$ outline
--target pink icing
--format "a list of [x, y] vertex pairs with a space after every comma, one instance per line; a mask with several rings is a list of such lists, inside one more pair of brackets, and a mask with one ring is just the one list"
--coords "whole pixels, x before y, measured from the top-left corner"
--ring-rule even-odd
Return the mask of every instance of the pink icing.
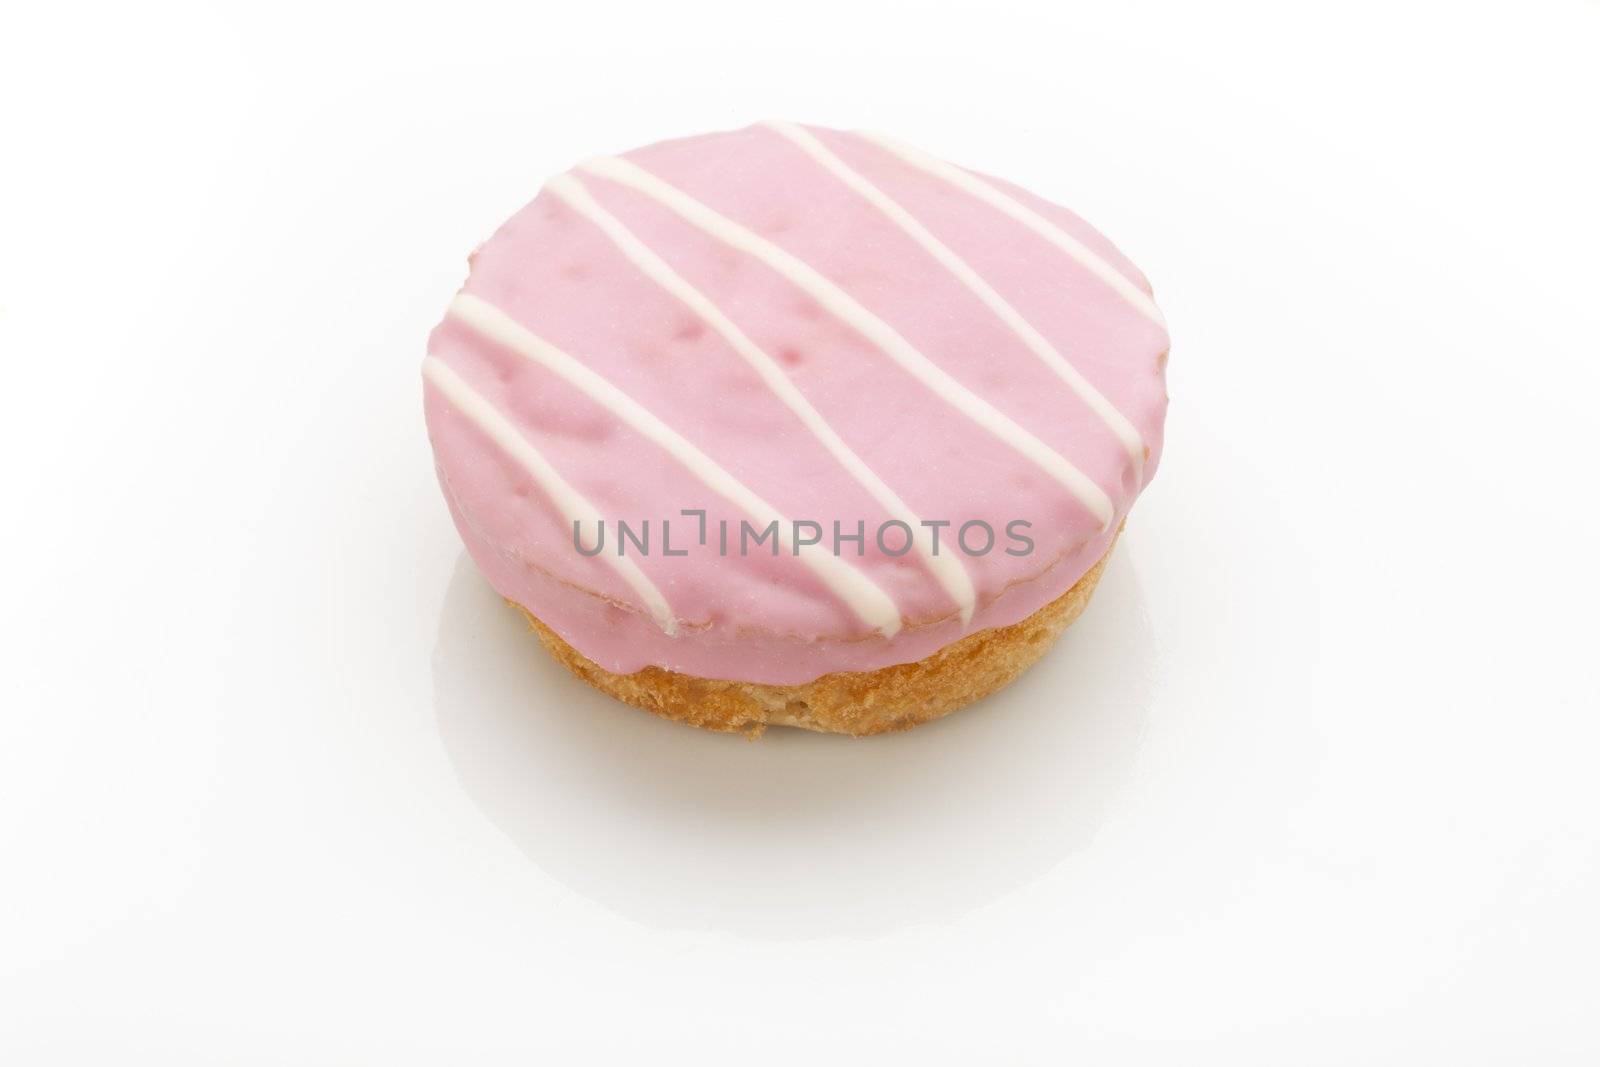
[[[1114, 433], [999, 317], [887, 216], [773, 129], [753, 127], [652, 145], [624, 157], [810, 265], [890, 325], [932, 362], [1076, 465], [1111, 497], [1117, 516], [1106, 530], [1057, 480], [945, 401], [769, 265], [716, 239], [638, 191], [580, 170], [582, 187], [767, 352], [838, 435], [919, 517], [953, 523], [982, 519], [999, 532], [1017, 518], [1031, 522], [1032, 554], [957, 555], [976, 589], [975, 611], [968, 624], [918, 553], [889, 557], [871, 545], [871, 530], [891, 517], [716, 330], [629, 260], [596, 225], [548, 190], [510, 219], [474, 256], [464, 292], [487, 301], [639, 402], [787, 517], [868, 527], [868, 551], [843, 558], [893, 599], [903, 623], [892, 637], [871, 628], [801, 561], [789, 556], [716, 554], [716, 523], [749, 518], [666, 451], [560, 376], [447, 316], [430, 338], [429, 351], [504, 415], [566, 481], [610, 520], [652, 520], [652, 554], [631, 557], [663, 595], [679, 625], [669, 635], [610, 564], [574, 551], [571, 525], [530, 475], [430, 382], [424, 404], [440, 482], [468, 550], [499, 593], [525, 606], [601, 667], [624, 674], [652, 665], [706, 677], [793, 685], [837, 670], [867, 670], [920, 659], [968, 632], [1018, 621], [1067, 590], [1097, 559], [1159, 460], [1165, 406], [1166, 330], [1046, 239], [967, 192], [855, 135], [810, 127], [821, 143], [932, 231], [1058, 349], [1134, 426], [1149, 452], [1141, 483]], [[1148, 293], [1143, 276], [1082, 219], [1012, 186], [985, 179], [1073, 236]], [[700, 549], [683, 508], [706, 509], [713, 543]], [[687, 557], [661, 555], [659, 524], [666, 517]]]

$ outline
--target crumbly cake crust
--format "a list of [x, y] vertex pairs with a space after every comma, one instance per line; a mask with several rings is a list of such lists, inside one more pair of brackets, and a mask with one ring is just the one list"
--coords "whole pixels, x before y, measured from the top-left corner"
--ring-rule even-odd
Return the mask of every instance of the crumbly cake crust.
[[1110, 556], [1110, 550], [1065, 593], [1016, 624], [974, 632], [920, 660], [864, 672], [835, 672], [800, 685], [778, 685], [706, 679], [651, 666], [624, 676], [604, 669], [577, 651], [528, 610], [508, 599], [527, 619], [544, 647], [575, 676], [617, 699], [663, 717], [707, 729], [758, 736], [768, 726], [783, 725], [815, 731], [864, 736], [907, 729], [943, 717], [1004, 687], [1037, 661], [1087, 605]]

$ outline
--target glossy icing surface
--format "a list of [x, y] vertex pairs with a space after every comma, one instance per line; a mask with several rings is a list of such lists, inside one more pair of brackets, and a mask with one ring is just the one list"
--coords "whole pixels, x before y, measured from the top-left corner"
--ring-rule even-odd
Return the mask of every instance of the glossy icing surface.
[[[1067, 590], [1099, 557], [1160, 460], [1167, 333], [1141, 274], [1081, 219], [1011, 185], [945, 164], [888, 138], [776, 123], [652, 145], [617, 158], [593, 160], [554, 180], [474, 254], [469, 280], [432, 336], [424, 369], [426, 413], [441, 485], [469, 552], [500, 593], [524, 605], [600, 666], [624, 674], [651, 664], [700, 676], [782, 684], [920, 659], [971, 630], [1016, 622]], [[617, 521], [652, 529], [648, 549], [617, 552]], [[779, 540], [739, 553], [741, 521], [759, 531], [776, 520]], [[604, 549], [590, 556], [574, 547], [574, 520], [592, 549], [599, 524], [608, 528]], [[997, 534], [989, 552], [979, 525], [963, 551], [956, 532], [979, 521]], [[795, 521], [819, 526], [822, 543], [810, 546]], [[722, 523], [732, 532], [728, 552], [718, 550]], [[672, 551], [662, 544], [662, 520], [670, 521]], [[1031, 551], [1005, 533], [1024, 529]]]

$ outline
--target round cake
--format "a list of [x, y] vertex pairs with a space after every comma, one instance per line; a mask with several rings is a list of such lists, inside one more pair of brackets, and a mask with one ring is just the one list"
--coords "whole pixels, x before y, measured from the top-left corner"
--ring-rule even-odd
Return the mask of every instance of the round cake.
[[864, 735], [925, 723], [995, 691], [1033, 663], [1086, 605], [1131, 504], [1155, 472], [1161, 451], [1168, 335], [1143, 274], [1078, 216], [1006, 182], [941, 161], [887, 136], [773, 122], [592, 159], [553, 179], [470, 257], [470, 275], [431, 337], [423, 370], [426, 417], [440, 484], [467, 549], [494, 588], [524, 614], [550, 653], [585, 681], [635, 706], [702, 727], [756, 733], [769, 724]]

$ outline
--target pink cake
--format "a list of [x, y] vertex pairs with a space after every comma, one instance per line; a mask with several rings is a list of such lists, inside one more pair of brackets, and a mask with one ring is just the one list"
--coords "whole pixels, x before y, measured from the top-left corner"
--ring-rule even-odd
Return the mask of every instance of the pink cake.
[[440, 482], [467, 549], [494, 587], [533, 619], [547, 646], [580, 675], [624, 699], [697, 724], [750, 731], [774, 722], [859, 733], [925, 722], [1009, 680], [1030, 620], [1058, 633], [1048, 608], [1076, 598], [1075, 617], [1135, 498], [1154, 474], [1161, 451], [1168, 335], [1143, 275], [1078, 217], [1011, 184], [945, 163], [888, 137], [777, 123], [671, 141], [587, 162], [555, 178], [472, 255], [470, 277], [432, 335], [424, 367], [426, 415]]

